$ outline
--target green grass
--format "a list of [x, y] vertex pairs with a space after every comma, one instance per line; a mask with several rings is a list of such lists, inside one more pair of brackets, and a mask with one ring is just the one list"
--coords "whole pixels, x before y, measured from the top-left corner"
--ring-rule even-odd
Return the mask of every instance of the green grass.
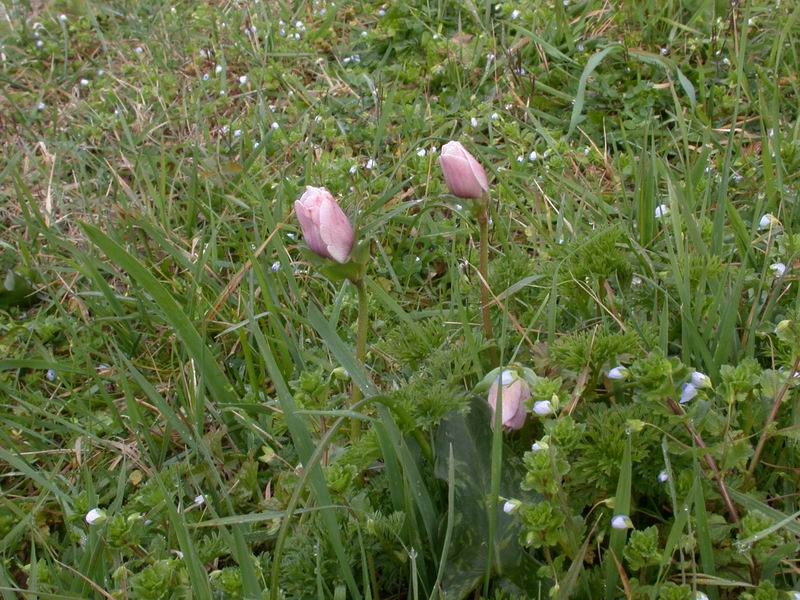
[[[0, 11], [0, 597], [10, 598], [624, 598], [785, 598], [800, 587], [797, 562], [800, 405], [793, 373], [800, 355], [800, 87], [800, 6], [784, 1], [477, 2], [473, 0], [165, 2], [154, 0], [4, 2]], [[310, 257], [291, 209], [305, 185], [325, 186], [337, 197], [371, 251], [365, 279], [370, 317], [364, 365], [356, 357], [358, 292]], [[490, 283], [494, 341], [481, 330], [478, 225], [467, 202], [448, 195], [434, 150], [457, 138], [485, 165], [491, 182]], [[506, 364], [530, 370], [531, 401], [552, 400], [560, 409], [553, 417], [530, 416], [521, 431], [492, 430], [485, 395], [495, 352]], [[677, 411], [669, 408], [695, 369], [714, 383]], [[613, 515], [630, 515], [637, 533], [610, 527]], [[626, 382], [605, 377], [619, 363], [631, 369]], [[85, 523], [91, 508], [103, 509], [106, 520]], [[511, 515], [502, 510], [507, 499], [521, 503]], [[529, 449], [535, 440], [548, 445], [545, 455]], [[351, 405], [353, 385], [364, 399]]]

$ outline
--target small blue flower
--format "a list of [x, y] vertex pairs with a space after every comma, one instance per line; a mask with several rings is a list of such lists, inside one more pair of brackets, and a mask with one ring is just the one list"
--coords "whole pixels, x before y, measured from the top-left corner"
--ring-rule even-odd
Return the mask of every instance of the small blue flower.
[[685, 383], [682, 388], [680, 400], [680, 404], [684, 404], [689, 402], [697, 396], [698, 391], [696, 387], [691, 383]]
[[781, 262], [777, 262], [771, 265], [770, 265], [769, 269], [774, 273], [775, 277], [779, 277], [783, 276], [787, 268], [785, 264]]
[[622, 530], [627, 529], [633, 529], [633, 524], [629, 516], [625, 515], [616, 515], [611, 519], [611, 524], [613, 528]]
[[691, 383], [696, 389], [710, 388], [712, 387], [712, 383], [709, 377], [703, 373], [696, 371], [694, 371], [691, 376]]
[[780, 223], [776, 217], [769, 213], [766, 213], [760, 218], [758, 228], [761, 230], [770, 229], [771, 227]]
[[610, 369], [607, 375], [609, 379], [621, 381], [627, 379], [630, 373], [628, 369], [621, 365]]

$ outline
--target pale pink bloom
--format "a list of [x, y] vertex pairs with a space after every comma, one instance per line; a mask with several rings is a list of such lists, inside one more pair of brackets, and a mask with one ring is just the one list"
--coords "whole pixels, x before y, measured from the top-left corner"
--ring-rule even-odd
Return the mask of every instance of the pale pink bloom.
[[456, 196], [463, 198], [480, 198], [488, 191], [489, 186], [485, 170], [469, 152], [459, 142], [451, 141], [443, 146], [439, 159], [446, 183], [451, 193]]
[[295, 208], [302, 230], [305, 241], [311, 250], [325, 258], [330, 258], [340, 263], [347, 263], [354, 241], [354, 230], [349, 220], [336, 201], [327, 189], [307, 186], [306, 190], [295, 203]]
[[499, 387], [502, 386], [502, 423], [505, 429], [510, 430], [520, 429], [524, 424], [527, 411], [525, 403], [530, 396], [530, 391], [528, 386], [523, 380], [518, 378], [510, 371], [503, 371], [502, 375], [492, 384], [487, 399], [492, 411], [492, 423], [493, 425], [497, 402]]

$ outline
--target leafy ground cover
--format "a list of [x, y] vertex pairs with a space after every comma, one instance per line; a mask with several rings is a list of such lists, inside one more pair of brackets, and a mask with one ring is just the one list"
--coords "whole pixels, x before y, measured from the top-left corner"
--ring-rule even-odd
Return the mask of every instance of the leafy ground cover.
[[[4, 598], [507, 598], [790, 599], [799, 597], [800, 407], [796, 384], [800, 354], [800, 185], [799, 4], [785, 1], [476, 2], [472, 0], [164, 2], [160, 1], [4, 1], [0, 6], [0, 402], [0, 594]], [[356, 227], [367, 270], [357, 287], [308, 250], [292, 209], [306, 185], [328, 187]], [[437, 160], [444, 142], [459, 139], [487, 169], [490, 185], [488, 304], [493, 334], [482, 327], [478, 224], [472, 202], [449, 195]], [[486, 398], [502, 367], [530, 390], [522, 428], [494, 427]], [[368, 318], [364, 361], [358, 360], [358, 301]]]

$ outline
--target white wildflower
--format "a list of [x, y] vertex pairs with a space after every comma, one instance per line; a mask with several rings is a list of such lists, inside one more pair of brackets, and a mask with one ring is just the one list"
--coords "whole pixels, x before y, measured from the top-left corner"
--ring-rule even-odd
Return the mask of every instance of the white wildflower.
[[612, 527], [616, 529], [621, 529], [621, 530], [633, 528], [633, 524], [629, 516], [620, 514], [622, 515], [616, 515], [612, 518], [611, 523]]
[[92, 508], [85, 516], [85, 520], [87, 524], [91, 525], [96, 524], [100, 524], [107, 519], [106, 512], [99, 508]]
[[769, 269], [774, 273], [775, 277], [782, 277], [786, 271], [787, 267], [783, 262], [778, 262], [770, 265]]
[[779, 220], [770, 213], [766, 213], [761, 217], [759, 221], [758, 228], [762, 230], [768, 229], [772, 226], [779, 224]]

